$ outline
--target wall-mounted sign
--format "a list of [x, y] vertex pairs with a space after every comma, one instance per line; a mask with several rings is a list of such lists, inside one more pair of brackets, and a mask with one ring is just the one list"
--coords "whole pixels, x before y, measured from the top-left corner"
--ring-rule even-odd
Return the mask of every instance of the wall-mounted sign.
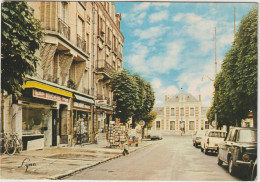
[[107, 105], [107, 100], [95, 100], [95, 104], [98, 105]]
[[69, 103], [69, 99], [65, 97], [50, 93], [46, 92], [33, 89], [33, 97], [35, 97], [48, 100], [55, 101], [64, 102]]
[[90, 110], [91, 108], [91, 106], [83, 103], [77, 102], [74, 101], [73, 104], [74, 107], [78, 107]]

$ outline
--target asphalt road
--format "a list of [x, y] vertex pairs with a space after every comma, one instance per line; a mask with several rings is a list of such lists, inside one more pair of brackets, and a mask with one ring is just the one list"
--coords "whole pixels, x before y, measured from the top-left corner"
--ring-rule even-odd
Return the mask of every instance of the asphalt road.
[[161, 180], [170, 180], [176, 181], [180, 180], [191, 181], [237, 181], [242, 180], [236, 177], [232, 177], [227, 170], [227, 166], [217, 166], [217, 158], [216, 154], [205, 155], [199, 149], [192, 146], [191, 137], [189, 136], [164, 136], [164, 139], [159, 141], [150, 141], [155, 143], [154, 145], [148, 147], [137, 151], [126, 156], [121, 157], [103, 164], [96, 166], [69, 177], [65, 180]]

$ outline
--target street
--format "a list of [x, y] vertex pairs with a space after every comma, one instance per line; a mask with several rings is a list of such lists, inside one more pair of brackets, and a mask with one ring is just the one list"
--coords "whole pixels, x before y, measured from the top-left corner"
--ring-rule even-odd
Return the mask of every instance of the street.
[[175, 180], [182, 180], [191, 181], [195, 180], [204, 181], [237, 181], [242, 179], [232, 176], [228, 173], [226, 165], [222, 166], [217, 166], [217, 158], [216, 154], [212, 154], [206, 155], [196, 148], [192, 146], [191, 137], [189, 136], [164, 136], [164, 139], [159, 141], [153, 141], [155, 144], [146, 148], [137, 151], [126, 156], [121, 157], [97, 166], [83, 171], [65, 179], [68, 180]]

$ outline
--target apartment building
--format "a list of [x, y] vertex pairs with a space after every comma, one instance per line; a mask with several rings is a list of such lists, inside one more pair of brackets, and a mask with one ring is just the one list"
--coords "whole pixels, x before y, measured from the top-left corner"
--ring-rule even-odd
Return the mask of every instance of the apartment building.
[[152, 130], [156, 130], [167, 131], [174, 133], [179, 133], [183, 131], [187, 134], [193, 133], [197, 130], [209, 129], [209, 123], [206, 116], [207, 110], [210, 108], [202, 106], [200, 96], [198, 100], [190, 94], [178, 94], [171, 97], [165, 96], [164, 107], [155, 107], [154, 110], [157, 114], [157, 117], [153, 123]]
[[37, 66], [37, 71], [33, 77], [27, 76], [27, 81], [24, 85], [24, 90], [21, 97], [17, 98], [10, 96], [5, 102], [3, 128], [4, 132], [16, 132], [23, 139], [24, 145], [24, 149], [29, 149], [40, 148], [48, 146], [66, 145], [71, 146], [78, 143], [93, 142], [95, 133], [99, 129], [104, 129], [104, 123], [110, 119], [113, 111], [112, 94], [111, 89], [108, 84], [111, 78], [111, 71], [122, 69], [122, 53], [124, 38], [120, 30], [120, 25], [121, 15], [115, 13], [115, 5], [110, 2], [99, 2], [43, 1], [41, 2], [27, 2], [33, 12], [35, 17], [41, 21], [44, 34], [42, 46], [38, 52], [41, 60]]

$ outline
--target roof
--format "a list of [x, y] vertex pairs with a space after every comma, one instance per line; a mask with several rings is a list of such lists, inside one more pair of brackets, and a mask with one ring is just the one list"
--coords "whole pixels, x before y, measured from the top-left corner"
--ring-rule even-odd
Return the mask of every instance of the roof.
[[154, 110], [158, 115], [164, 115], [164, 107], [154, 107], [153, 111]]
[[199, 102], [195, 97], [190, 94], [186, 93], [188, 94], [182, 94], [184, 93], [180, 94], [177, 94], [170, 98], [167, 102], [179, 102], [180, 95], [182, 97], [184, 97], [184, 102]]

